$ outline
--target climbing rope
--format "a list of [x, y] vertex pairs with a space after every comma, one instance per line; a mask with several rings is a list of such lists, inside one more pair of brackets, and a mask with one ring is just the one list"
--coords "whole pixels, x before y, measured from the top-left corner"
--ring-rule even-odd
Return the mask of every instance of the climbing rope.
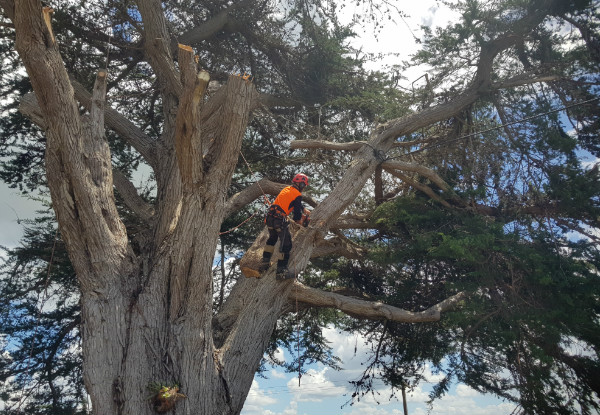
[[494, 127], [472, 133], [459, 137], [438, 142], [407, 153], [400, 156], [388, 158], [388, 160], [414, 154], [445, 145], [449, 143], [462, 140], [488, 132], [500, 129], [534, 119], [542, 116], [547, 115], [583, 105], [600, 99], [600, 97], [596, 97], [591, 99], [565, 106], [527, 117]]
[[[263, 197], [263, 202], [266, 206], [270, 206], [270, 204], [271, 204], [264, 191], [261, 185], [260, 186], [260, 181], [256, 181], [257, 184], [262, 193]], [[254, 175], [254, 173], [246, 159], [240, 149], [240, 154], [245, 163], [252, 175], [253, 177]]]
[[226, 231], [218, 233], [221, 235], [227, 234], [241, 227], [259, 213], [257, 210], [256, 212], [252, 214], [252, 215], [236, 226]]
[[[297, 345], [298, 367], [298, 387], [302, 386], [301, 385], [301, 368], [302, 368], [300, 352], [300, 320], [299, 316], [298, 297], [298, 287], [297, 285], [294, 287], [295, 291], [295, 300], [296, 314], [297, 336]], [[296, 278], [296, 269], [294, 265], [294, 275]]]
[[[227, 234], [239, 228], [249, 221], [260, 212], [257, 211], [236, 226], [224, 232], [220, 232], [219, 235]], [[259, 181], [256, 182], [256, 183], [261, 191], [263, 198], [263, 202], [267, 207], [271, 204], [268, 198]], [[241, 151], [240, 150], [240, 154], [252, 175], [255, 175], [251, 168], [249, 164]]]

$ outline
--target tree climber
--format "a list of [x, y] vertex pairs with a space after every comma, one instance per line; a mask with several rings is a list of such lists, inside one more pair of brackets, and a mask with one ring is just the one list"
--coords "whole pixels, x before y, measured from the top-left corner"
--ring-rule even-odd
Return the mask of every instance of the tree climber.
[[302, 207], [302, 197], [301, 193], [308, 184], [308, 177], [301, 173], [297, 173], [292, 180], [292, 185], [284, 188], [279, 194], [268, 210], [265, 221], [269, 232], [269, 237], [263, 251], [262, 263], [259, 269], [260, 273], [269, 269], [271, 257], [274, 251], [274, 246], [280, 237], [280, 251], [283, 255], [277, 262], [276, 278], [279, 280], [290, 278], [295, 278], [295, 275], [289, 273], [287, 268], [292, 246], [292, 242], [291, 235], [288, 228], [288, 216], [293, 210], [293, 220], [297, 223], [303, 226], [308, 226], [308, 211]]

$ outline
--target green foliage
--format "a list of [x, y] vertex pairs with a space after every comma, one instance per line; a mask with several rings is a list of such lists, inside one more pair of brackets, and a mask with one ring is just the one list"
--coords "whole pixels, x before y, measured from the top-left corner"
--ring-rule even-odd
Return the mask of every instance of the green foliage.
[[0, 302], [0, 331], [2, 335], [0, 366], [0, 381], [2, 385], [2, 404], [7, 412], [18, 411], [33, 414], [86, 414], [87, 400], [83, 386], [81, 368], [79, 295], [73, 270], [51, 216], [42, 216], [34, 221], [28, 221], [22, 246], [4, 251], [7, 259], [1, 266], [0, 291], [2, 295]]
[[[376, 212], [374, 219], [385, 235], [372, 257], [379, 262], [387, 265], [390, 279], [395, 278], [397, 283], [388, 287], [404, 292], [409, 290], [411, 296], [421, 294], [432, 304], [458, 291], [468, 292], [469, 296], [460, 313], [451, 313], [443, 325], [436, 325], [434, 336], [439, 336], [447, 342], [444, 352], [446, 361], [439, 368], [478, 390], [490, 392], [517, 402], [529, 413], [571, 413], [580, 405], [585, 408], [598, 408], [596, 399], [597, 385], [590, 379], [579, 375], [583, 361], [595, 365], [592, 357], [575, 357], [569, 349], [571, 344], [597, 351], [599, 339], [590, 333], [598, 333], [600, 278], [597, 273], [600, 255], [595, 244], [583, 240], [573, 241], [556, 235], [556, 228], [539, 226], [535, 229], [522, 226], [526, 218], [508, 223], [455, 210], [443, 209], [420, 197], [411, 197], [384, 204]], [[448, 376], [432, 392], [432, 399], [440, 397], [448, 389]], [[431, 360], [441, 362], [440, 357], [432, 353]], [[565, 395], [578, 397], [572, 401], [565, 401]], [[428, 282], [435, 282], [435, 286], [427, 290]], [[421, 337], [420, 342], [434, 340]], [[416, 347], [405, 343], [408, 348]]]

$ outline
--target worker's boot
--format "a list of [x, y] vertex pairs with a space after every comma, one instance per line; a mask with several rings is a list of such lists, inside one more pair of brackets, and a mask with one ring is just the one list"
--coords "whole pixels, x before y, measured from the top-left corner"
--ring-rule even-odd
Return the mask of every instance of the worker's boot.
[[289, 270], [287, 266], [288, 262], [287, 258], [282, 260], [278, 260], [277, 265], [276, 278], [277, 280], [294, 279], [295, 275], [291, 272]]
[[259, 272], [262, 273], [269, 269], [270, 265], [270, 261], [271, 259], [272, 253], [268, 252], [263, 252], [262, 262], [261, 263], [258, 269]]

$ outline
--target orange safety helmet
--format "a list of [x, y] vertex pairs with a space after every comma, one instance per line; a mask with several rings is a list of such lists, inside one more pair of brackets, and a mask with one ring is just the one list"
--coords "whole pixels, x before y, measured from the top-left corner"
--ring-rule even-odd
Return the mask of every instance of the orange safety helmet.
[[298, 184], [302, 183], [306, 186], [308, 186], [308, 176], [304, 175], [306, 174], [299, 173], [295, 175], [292, 181], [294, 183], [298, 183]]

